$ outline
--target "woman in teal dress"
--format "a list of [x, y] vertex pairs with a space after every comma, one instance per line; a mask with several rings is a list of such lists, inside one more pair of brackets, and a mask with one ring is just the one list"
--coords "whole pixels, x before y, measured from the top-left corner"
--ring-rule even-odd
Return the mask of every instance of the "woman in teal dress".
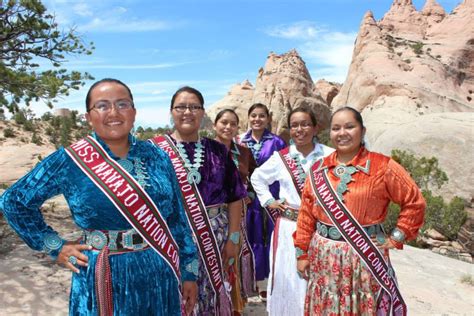
[[[99, 315], [95, 284], [96, 280], [96, 265], [99, 253], [94, 238], [104, 236], [110, 251], [108, 259], [112, 283], [112, 303], [114, 315], [182, 315], [182, 309], [177, 278], [172, 269], [162, 257], [148, 245], [106, 196], [86, 175], [68, 155], [65, 148], [60, 148], [45, 159], [4, 193], [0, 200], [0, 207], [11, 226], [32, 249], [46, 252], [58, 263], [74, 271], [72, 279], [69, 310], [71, 315]], [[168, 156], [150, 143], [137, 140], [130, 134], [136, 113], [131, 92], [126, 85], [116, 79], [104, 79], [95, 83], [89, 91], [86, 100], [87, 112], [86, 117], [94, 130], [93, 136], [111, 158], [123, 166], [146, 192], [156, 205], [179, 248], [179, 254], [184, 308], [188, 314], [193, 310], [197, 295], [197, 253], [184, 212], [174, 171]], [[63, 240], [44, 220], [39, 209], [45, 200], [59, 194], [63, 194], [69, 205], [74, 221], [85, 232], [81, 243]]]

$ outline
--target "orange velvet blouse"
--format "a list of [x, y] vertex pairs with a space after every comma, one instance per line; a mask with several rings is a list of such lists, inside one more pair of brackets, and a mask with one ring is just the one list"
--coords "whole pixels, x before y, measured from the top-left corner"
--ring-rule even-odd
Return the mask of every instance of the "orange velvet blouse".
[[[401, 206], [401, 210], [397, 223], [397, 228], [404, 232], [407, 240], [415, 239], [423, 223], [425, 208], [426, 204], [419, 188], [404, 168], [392, 159], [379, 153], [371, 152], [362, 147], [359, 152], [346, 166], [355, 166], [359, 170], [352, 175], [352, 181], [347, 184], [348, 189], [343, 195], [344, 203], [361, 225], [365, 226], [384, 222], [386, 216], [389, 203], [391, 201]], [[320, 221], [328, 224], [332, 224], [331, 220], [326, 216], [323, 209], [315, 203], [316, 199], [308, 176], [302, 194], [302, 201], [297, 222], [297, 230], [294, 236], [295, 246], [299, 248], [305, 253], [308, 249], [311, 239], [316, 228], [316, 223]], [[324, 158], [323, 167], [328, 167], [328, 177], [335, 190], [341, 179], [332, 172], [337, 165], [337, 151]]]

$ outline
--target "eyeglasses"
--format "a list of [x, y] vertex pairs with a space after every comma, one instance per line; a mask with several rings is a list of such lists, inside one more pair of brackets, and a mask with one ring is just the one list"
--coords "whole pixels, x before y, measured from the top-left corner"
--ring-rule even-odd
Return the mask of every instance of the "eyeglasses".
[[96, 109], [99, 112], [103, 113], [111, 111], [114, 106], [116, 110], [120, 112], [129, 110], [130, 109], [134, 107], [134, 105], [132, 101], [126, 100], [120, 100], [113, 102], [114, 103], [107, 101], [100, 101], [93, 105], [90, 110]]
[[173, 109], [177, 111], [179, 113], [184, 113], [188, 108], [191, 113], [197, 113], [198, 111], [203, 109], [203, 107], [201, 105], [197, 104], [189, 104], [187, 105], [183, 104], [179, 104], [173, 107]]
[[303, 121], [304, 122], [297, 123], [293, 123], [290, 125], [290, 129], [293, 130], [297, 130], [300, 126], [303, 129], [307, 129], [313, 127], [313, 124], [311, 122]]

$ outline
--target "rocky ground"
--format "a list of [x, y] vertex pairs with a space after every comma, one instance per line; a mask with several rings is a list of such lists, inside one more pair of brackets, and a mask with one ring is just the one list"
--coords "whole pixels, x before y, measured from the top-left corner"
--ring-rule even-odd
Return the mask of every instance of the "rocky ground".
[[[66, 315], [68, 310], [68, 299], [69, 287], [71, 272], [51, 262], [48, 256], [30, 250], [5, 224], [4, 218], [0, 218], [0, 315]], [[392, 253], [392, 261], [396, 270], [401, 289], [408, 306], [410, 315], [473, 315], [474, 307], [474, 269], [472, 264], [442, 256], [426, 249], [419, 249], [406, 246], [404, 251], [396, 251]], [[45, 220], [64, 237], [70, 240], [77, 239], [78, 231], [60, 200], [56, 200], [49, 203], [44, 210]], [[245, 310], [245, 315], [266, 315], [264, 304], [260, 302], [258, 298], [251, 298]]]

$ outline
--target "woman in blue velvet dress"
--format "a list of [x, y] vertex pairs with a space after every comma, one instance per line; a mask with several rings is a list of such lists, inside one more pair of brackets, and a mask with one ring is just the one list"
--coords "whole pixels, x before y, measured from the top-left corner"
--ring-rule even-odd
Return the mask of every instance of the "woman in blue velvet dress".
[[[256, 278], [261, 300], [266, 300], [266, 290], [267, 286], [266, 281], [268, 277], [270, 269], [269, 264], [269, 255], [271, 235], [273, 231], [274, 224], [266, 212], [260, 205], [261, 204], [257, 197], [248, 205], [247, 218], [248, 241], [252, 247], [255, 258]], [[251, 149], [251, 150], [258, 167], [265, 162], [272, 156], [273, 152], [278, 151], [286, 147], [284, 140], [269, 131], [267, 128], [270, 122], [270, 114], [268, 109], [264, 104], [256, 103], [251, 106], [248, 111], [248, 117], [250, 130], [239, 137], [240, 144]], [[270, 186], [270, 190], [274, 197], [278, 198], [279, 183], [275, 183]]]
[[[112, 280], [113, 315], [182, 315], [182, 310], [177, 280], [172, 269], [140, 236], [104, 194], [69, 157], [63, 147], [45, 159], [4, 193], [0, 200], [0, 207], [11, 226], [32, 249], [48, 252], [54, 260], [75, 272], [73, 276], [70, 297], [70, 315], [99, 315], [95, 289], [96, 273], [95, 268], [99, 251], [91, 247], [88, 238], [94, 236], [105, 236], [110, 249], [109, 261]], [[91, 86], [86, 99], [87, 112], [86, 117], [94, 130], [94, 137], [109, 155], [127, 170], [154, 201], [179, 247], [180, 268], [186, 312], [190, 313], [196, 301], [197, 291], [196, 279], [197, 253], [185, 215], [172, 165], [167, 155], [150, 143], [137, 140], [129, 134], [134, 122], [136, 113], [131, 92], [126, 85], [116, 79], [104, 79]], [[39, 209], [45, 200], [62, 193], [68, 202], [75, 223], [84, 230], [83, 243], [63, 241], [54, 230], [45, 223]]]

